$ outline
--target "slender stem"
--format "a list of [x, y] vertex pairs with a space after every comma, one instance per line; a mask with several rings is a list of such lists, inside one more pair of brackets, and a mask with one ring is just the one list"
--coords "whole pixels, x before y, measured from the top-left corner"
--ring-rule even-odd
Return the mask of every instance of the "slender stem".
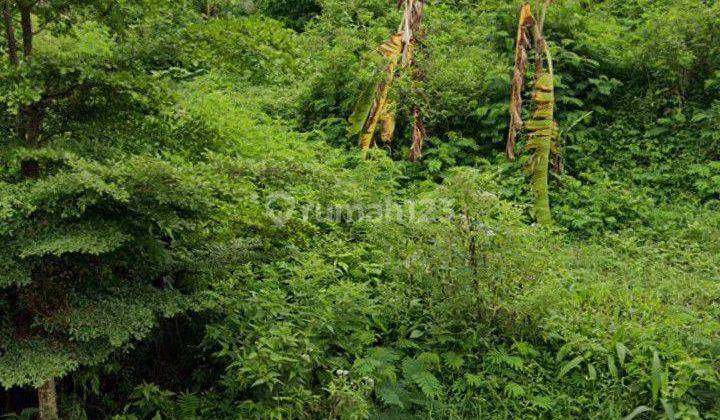
[[406, 9], [407, 11], [407, 0], [403, 0], [404, 5], [405, 8], [403, 13], [403, 17], [399, 25], [398, 30], [397, 32], [401, 32], [404, 30], [406, 22], [407, 15], [405, 11]]
[[548, 65], [548, 70], [550, 75], [554, 77], [554, 69], [552, 57], [548, 44], [544, 36], [544, 24], [547, 12], [547, 11], [553, 0], [546, 0], [543, 6], [541, 19], [540, 22], [540, 31], [542, 39], [542, 44], [543, 50], [545, 54]]
[[543, 58], [542, 60], [543, 53], [543, 49], [542, 45], [544, 41], [542, 33], [540, 30], [537, 20], [533, 26], [533, 32], [535, 55], [535, 81], [543, 71]]
[[547, 63], [548, 65], [548, 72], [552, 78], [553, 76], [554, 78], [554, 69], [552, 56], [548, 45], [546, 41], [543, 38], [543, 50], [545, 54]]
[[548, 9], [553, 0], [546, 0], [543, 6], [542, 10], [539, 24], [541, 33], [542, 32], [544, 32], [544, 23], [546, 18], [547, 12]]
[[[532, 29], [533, 29], [533, 35], [535, 54], [535, 81], [543, 70], [542, 49], [542, 34], [541, 23], [539, 19], [535, 19]], [[534, 12], [536, 16], [540, 17], [541, 13], [541, 0], [536, 0]]]

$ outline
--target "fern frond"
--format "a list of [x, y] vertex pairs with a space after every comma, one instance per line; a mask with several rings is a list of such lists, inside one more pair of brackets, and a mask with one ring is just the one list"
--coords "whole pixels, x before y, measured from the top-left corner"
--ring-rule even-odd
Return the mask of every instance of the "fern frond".
[[474, 388], [478, 388], [482, 387], [485, 383], [485, 380], [483, 376], [479, 374], [476, 374], [466, 373], [465, 376], [466, 383], [471, 387]]
[[526, 392], [522, 386], [513, 382], [509, 382], [505, 387], [504, 392], [506, 396], [513, 399], [517, 399], [521, 397], [525, 396]]
[[379, 399], [384, 403], [389, 406], [396, 406], [402, 409], [405, 407], [400, 397], [399, 386], [396, 384], [392, 384], [388, 383], [384, 384], [377, 389], [376, 393]]
[[451, 369], [456, 370], [460, 370], [464, 364], [463, 357], [454, 352], [448, 352], [443, 354], [445, 365]]
[[369, 356], [374, 359], [380, 361], [384, 363], [391, 364], [397, 361], [401, 358], [401, 355], [393, 349], [385, 347], [376, 347], [369, 351]]
[[429, 352], [422, 352], [416, 359], [421, 362], [426, 369], [439, 369], [441, 361], [440, 357], [437, 353]]
[[383, 366], [382, 362], [371, 357], [366, 358], [362, 358], [356, 359], [353, 365], [353, 370], [360, 375], [365, 376], [369, 376], [374, 374], [377, 370]]
[[440, 360], [438, 355], [433, 353], [424, 353], [421, 358], [417, 359], [407, 358], [402, 362], [402, 371], [405, 380], [413, 383], [419, 387], [423, 395], [428, 398], [432, 398], [437, 396], [442, 392], [442, 387], [439, 381], [428, 369], [426, 365], [429, 361], [433, 364], [439, 364]]
[[524, 363], [522, 358], [515, 356], [509, 354], [503, 350], [493, 350], [487, 355], [488, 361], [495, 365], [500, 366], [505, 366], [517, 371], [522, 371], [524, 368]]
[[407, 378], [411, 378], [420, 373], [426, 370], [426, 369], [422, 362], [415, 359], [409, 358], [403, 359], [402, 367], [403, 375]]
[[442, 387], [439, 381], [431, 372], [427, 371], [423, 371], [416, 374], [412, 377], [413, 382], [418, 386], [425, 396], [429, 398], [433, 398], [439, 396], [442, 391]]
[[178, 398], [177, 405], [179, 409], [182, 418], [192, 418], [197, 416], [198, 412], [202, 407], [202, 399], [195, 394], [189, 393], [181, 394]]

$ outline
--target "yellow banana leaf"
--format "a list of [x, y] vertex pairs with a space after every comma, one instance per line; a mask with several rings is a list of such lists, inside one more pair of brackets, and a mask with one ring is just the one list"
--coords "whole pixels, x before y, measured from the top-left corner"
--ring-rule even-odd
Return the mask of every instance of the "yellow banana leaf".
[[381, 138], [384, 143], [389, 143], [393, 140], [396, 124], [396, 109], [394, 103], [388, 102], [384, 107], [380, 120], [381, 130]]
[[[359, 111], [366, 116], [360, 132], [360, 139], [359, 143], [362, 151], [365, 152], [372, 146], [373, 138], [379, 121], [387, 102], [387, 95], [394, 78], [399, 58], [402, 52], [402, 33], [396, 33], [386, 42], [380, 48], [381, 54], [387, 59], [388, 63], [382, 73], [383, 77], [378, 83], [373, 90], [374, 94], [371, 95], [372, 101], [370, 106], [366, 113]], [[353, 119], [357, 121], [358, 117], [355, 113], [351, 118], [351, 126]]]

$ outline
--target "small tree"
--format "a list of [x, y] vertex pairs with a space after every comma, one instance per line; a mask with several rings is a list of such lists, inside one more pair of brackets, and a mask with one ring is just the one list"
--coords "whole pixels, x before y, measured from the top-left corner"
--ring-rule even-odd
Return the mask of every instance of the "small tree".
[[[510, 112], [510, 125], [507, 144], [507, 155], [510, 160], [514, 160], [517, 135], [523, 127], [529, 130], [525, 150], [532, 153], [528, 163], [527, 170], [530, 177], [530, 188], [534, 197], [534, 215], [539, 224], [552, 224], [552, 218], [550, 210], [548, 184], [548, 174], [551, 154], [558, 154], [557, 142], [558, 134], [558, 126], [554, 119], [555, 100], [554, 95], [554, 69], [551, 53], [543, 33], [545, 17], [552, 0], [545, 0], [544, 4], [537, 3], [536, 7], [539, 18], [534, 18], [530, 5], [526, 3], [521, 8], [516, 42], [515, 67], [513, 76]], [[526, 75], [528, 55], [527, 51], [530, 47], [530, 33], [531, 29], [535, 48], [535, 70], [532, 95], [533, 107], [532, 119], [524, 124], [522, 116], [522, 98]]]
[[[6, 138], [0, 149], [0, 262], [0, 385], [4, 387], [31, 386], [37, 388], [41, 420], [58, 418], [55, 380], [83, 366], [102, 363], [112, 352], [148, 335], [160, 317], [170, 317], [186, 309], [189, 301], [179, 287], [193, 269], [187, 255], [210, 239], [220, 206], [222, 177], [202, 165], [129, 154], [114, 145], [113, 135], [102, 135], [88, 143], [78, 136], [91, 134], [69, 131], [72, 118], [94, 119], [92, 102], [105, 101], [109, 108], [117, 97], [129, 98], [127, 105], [153, 114], [151, 99], [142, 95], [147, 76], [141, 62], [130, 54], [129, 42], [138, 37], [122, 19], [144, 19], [147, 2], [119, 2], [2, 0], [6, 60], [0, 66], [0, 102], [10, 117], [0, 123]], [[110, 108], [108, 118], [117, 117]], [[148, 7], [161, 7], [161, 1]]]

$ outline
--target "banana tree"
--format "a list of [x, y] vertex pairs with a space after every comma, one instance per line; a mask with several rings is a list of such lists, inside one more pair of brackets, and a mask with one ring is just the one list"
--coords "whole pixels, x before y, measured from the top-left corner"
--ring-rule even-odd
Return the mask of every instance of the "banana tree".
[[[525, 150], [531, 154], [526, 169], [530, 178], [530, 188], [534, 197], [534, 214], [538, 223], [545, 225], [552, 224], [549, 199], [548, 178], [551, 155], [559, 156], [557, 145], [558, 127], [554, 117], [555, 104], [554, 85], [554, 70], [552, 56], [543, 33], [545, 17], [552, 0], [545, 0], [544, 4], [536, 3], [536, 10], [539, 16], [535, 18], [528, 2], [521, 7], [516, 42], [515, 65], [512, 83], [510, 111], [510, 125], [506, 148], [508, 159], [514, 160], [518, 133], [524, 128], [528, 131]], [[533, 107], [532, 118], [524, 123], [522, 118], [523, 102], [522, 98], [523, 94], [527, 67], [528, 53], [530, 47], [531, 31], [534, 44], [535, 58], [535, 68], [532, 97]]]
[[[396, 121], [396, 104], [388, 96], [398, 68], [408, 69], [414, 66], [413, 56], [421, 31], [421, 24], [424, 11], [425, 0], [398, 0], [398, 7], [403, 9], [403, 17], [397, 32], [390, 37], [380, 48], [380, 52], [386, 62], [385, 66], [376, 79], [360, 97], [349, 120], [349, 135], [358, 135], [360, 148], [364, 155], [373, 146], [376, 133], [380, 125], [380, 138], [385, 143], [390, 143], [394, 136]], [[413, 107], [413, 142], [410, 152], [409, 159], [414, 162], [422, 157], [422, 148], [426, 135], [419, 108]]]
[[390, 88], [395, 77], [396, 70], [402, 51], [402, 43], [403, 35], [400, 31], [389, 38], [379, 49], [387, 63], [380, 75], [377, 82], [367, 89], [356, 104], [355, 109], [349, 119], [349, 131], [351, 135], [359, 135], [359, 144], [362, 152], [366, 153], [372, 146], [376, 130], [381, 117], [386, 123], [390, 119], [394, 119], [394, 114], [388, 112], [387, 101]]

